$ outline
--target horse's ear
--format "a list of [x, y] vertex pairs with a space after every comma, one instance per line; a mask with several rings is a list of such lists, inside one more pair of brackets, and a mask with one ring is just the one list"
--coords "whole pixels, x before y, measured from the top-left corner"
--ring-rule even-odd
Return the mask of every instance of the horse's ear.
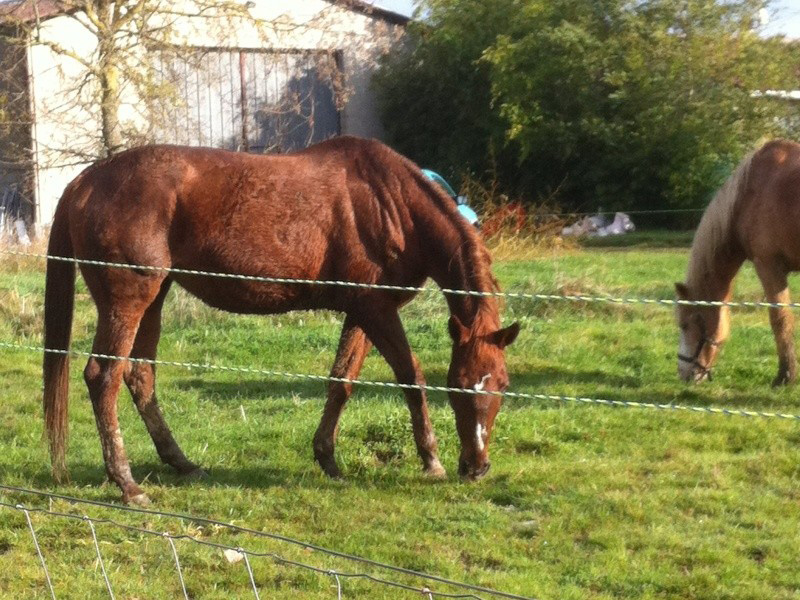
[[502, 349], [514, 342], [520, 331], [520, 326], [518, 322], [514, 322], [513, 324], [505, 328], [499, 330], [491, 334], [489, 341], [490, 341], [498, 346]]
[[455, 315], [452, 314], [448, 322], [448, 328], [450, 336], [454, 343], [463, 344], [469, 339], [469, 331]]
[[685, 283], [675, 282], [675, 289], [678, 299], [683, 300], [689, 300], [689, 290]]

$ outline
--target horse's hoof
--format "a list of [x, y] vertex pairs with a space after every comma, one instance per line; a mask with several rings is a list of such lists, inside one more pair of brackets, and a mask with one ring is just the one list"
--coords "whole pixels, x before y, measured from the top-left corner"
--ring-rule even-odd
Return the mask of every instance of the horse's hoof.
[[779, 373], [775, 378], [772, 383], [772, 387], [779, 387], [787, 385], [793, 384], [795, 380], [795, 376], [787, 374], [783, 374]]
[[446, 471], [442, 465], [437, 461], [436, 463], [432, 464], [424, 469], [425, 475], [433, 479], [445, 479], [447, 475]]
[[151, 501], [148, 496], [144, 493], [140, 493], [126, 498], [123, 495], [123, 503], [138, 506], [143, 508], [147, 507], [151, 505]]
[[338, 466], [334, 464], [332, 467], [327, 468], [323, 467], [323, 471], [326, 475], [332, 479], [342, 479], [343, 476]]
[[324, 473], [329, 477], [334, 479], [338, 479], [342, 478], [342, 474], [333, 458], [322, 458], [318, 457], [317, 461]]
[[194, 467], [193, 469], [181, 472], [181, 478], [188, 481], [196, 481], [203, 480], [208, 478], [208, 473], [199, 467]]

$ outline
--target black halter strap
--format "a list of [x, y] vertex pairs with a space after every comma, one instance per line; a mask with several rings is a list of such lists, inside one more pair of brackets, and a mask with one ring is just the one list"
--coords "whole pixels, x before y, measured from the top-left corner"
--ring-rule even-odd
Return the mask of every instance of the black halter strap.
[[707, 375], [710, 382], [712, 379], [712, 370], [710, 366], [704, 365], [698, 360], [700, 355], [704, 349], [705, 345], [709, 345], [713, 347], [718, 347], [720, 342], [712, 339], [705, 335], [700, 340], [692, 357], [678, 353], [677, 357], [681, 361], [689, 363], [697, 369], [701, 375]]

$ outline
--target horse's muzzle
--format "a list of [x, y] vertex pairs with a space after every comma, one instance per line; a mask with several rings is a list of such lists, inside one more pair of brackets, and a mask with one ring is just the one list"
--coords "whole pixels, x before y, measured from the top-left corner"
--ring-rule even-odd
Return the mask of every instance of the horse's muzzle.
[[460, 460], [458, 472], [462, 480], [471, 481], [476, 481], [486, 475], [491, 466], [491, 463], [487, 461], [486, 463], [477, 469], [470, 466], [465, 460]]

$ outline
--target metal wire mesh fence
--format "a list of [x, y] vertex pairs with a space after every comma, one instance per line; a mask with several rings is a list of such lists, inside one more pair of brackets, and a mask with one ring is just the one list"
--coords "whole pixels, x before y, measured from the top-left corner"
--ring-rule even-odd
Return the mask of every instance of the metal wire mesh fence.
[[[0, 510], [25, 515], [18, 527], [27, 529], [41, 569], [42, 584], [53, 599], [57, 598], [58, 581], [51, 573], [43, 548], [45, 536], [59, 535], [59, 530], [50, 528], [45, 534], [41, 525], [38, 532], [35, 521], [43, 525], [46, 519], [85, 523], [85, 533], [91, 540], [105, 595], [114, 600], [114, 577], [109, 575], [98, 531], [99, 527], [116, 529], [125, 533], [129, 542], [133, 535], [141, 539], [163, 539], [164, 543], [154, 553], [162, 559], [166, 556], [175, 569], [171, 576], [184, 598], [190, 599], [190, 574], [181, 563], [180, 556], [199, 548], [213, 554], [217, 561], [234, 565], [241, 562], [247, 575], [247, 583], [236, 590], [237, 597], [247, 589], [258, 600], [263, 592], [272, 597], [268, 577], [259, 576], [259, 561], [265, 561], [282, 568], [299, 570], [325, 581], [317, 586], [331, 598], [363, 597], [364, 590], [377, 589], [393, 593], [390, 597], [411, 598], [415, 597], [476, 599], [493, 598], [530, 599], [526, 597], [436, 576], [335, 551], [287, 537], [193, 516], [112, 505], [12, 486], [0, 485], [0, 493], [7, 496], [26, 497], [27, 503], [0, 500]], [[186, 523], [198, 526], [212, 526], [221, 538], [222, 532], [236, 535], [241, 544], [227, 544], [196, 533], [176, 532], [186, 529]], [[63, 503], [67, 508], [63, 510], [33, 506], [34, 497]], [[140, 525], [123, 522], [120, 515], [139, 517], [163, 526], [159, 531], [151, 525]], [[300, 548], [319, 562], [289, 558], [284, 553], [291, 548]], [[264, 540], [283, 546], [283, 552], [251, 548]], [[89, 516], [87, 510], [100, 508], [105, 516]], [[355, 587], [349, 582], [361, 582], [361, 587]]]

